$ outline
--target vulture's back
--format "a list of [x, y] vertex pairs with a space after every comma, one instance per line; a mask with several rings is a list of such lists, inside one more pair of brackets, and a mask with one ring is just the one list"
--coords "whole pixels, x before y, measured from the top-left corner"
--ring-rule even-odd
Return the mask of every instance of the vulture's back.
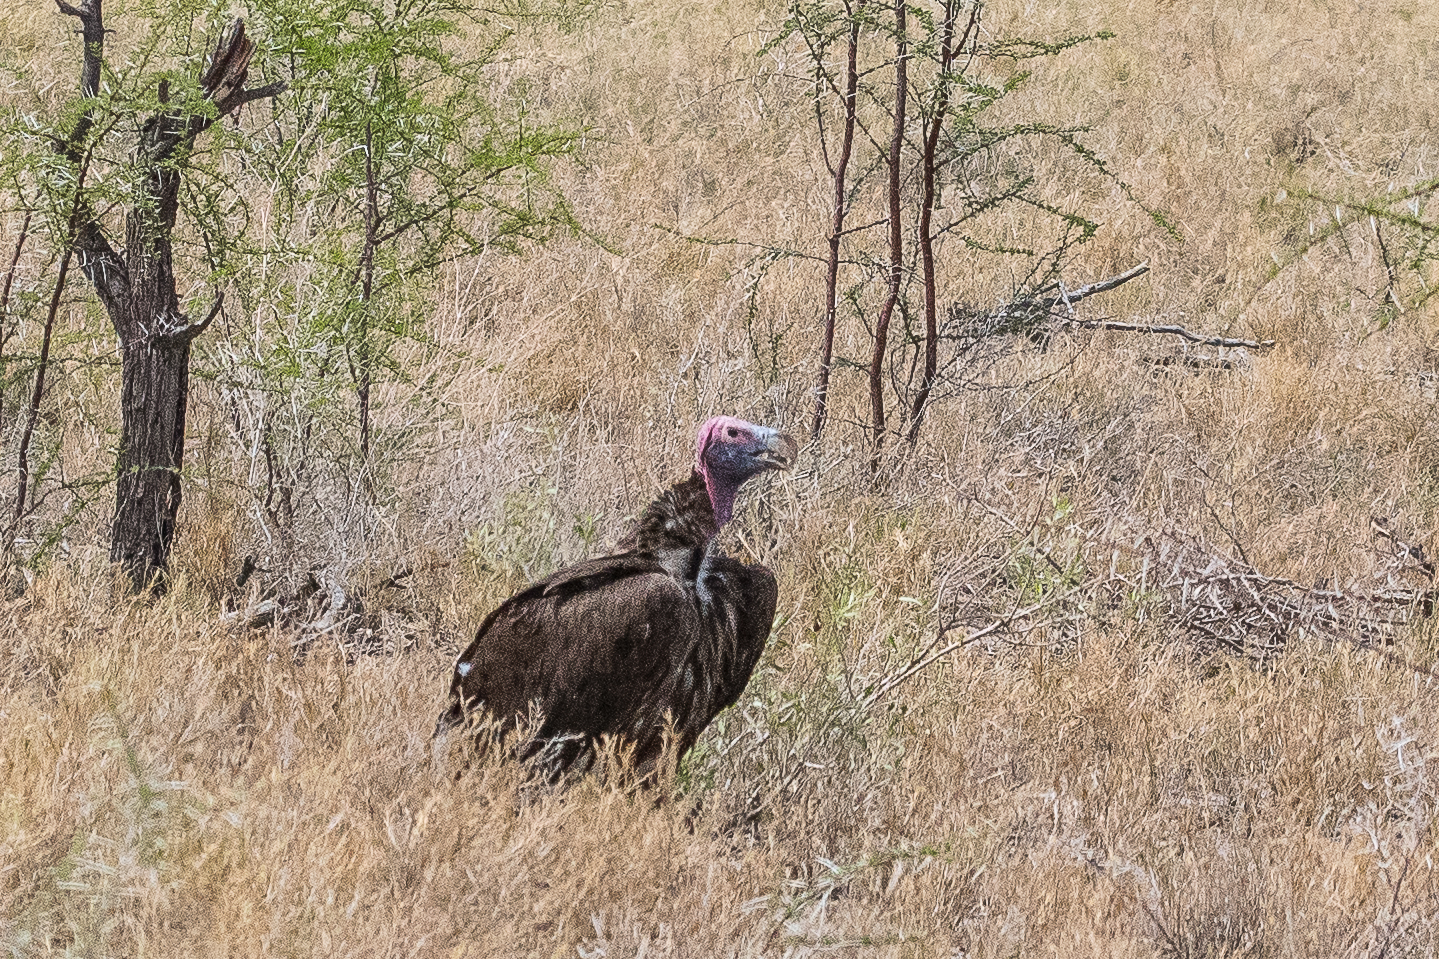
[[762, 653], [775, 617], [778, 587], [770, 570], [696, 550], [658, 553], [630, 552], [570, 566], [520, 592], [491, 613], [454, 667], [450, 707], [440, 723], [453, 726], [475, 707], [484, 707], [504, 730], [524, 731], [517, 751], [558, 773], [589, 761], [596, 741], [606, 736], [624, 740], [634, 748], [634, 760], [643, 772], [652, 770], [663, 749], [665, 731], [672, 727], [682, 756], [717, 713], [738, 699]]

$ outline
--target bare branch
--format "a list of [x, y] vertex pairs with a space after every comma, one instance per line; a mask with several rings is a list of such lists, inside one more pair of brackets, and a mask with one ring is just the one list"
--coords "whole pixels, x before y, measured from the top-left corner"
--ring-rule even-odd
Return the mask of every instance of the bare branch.
[[1120, 274], [1076, 289], [1063, 291], [1057, 296], [1048, 301], [1047, 308], [1052, 309], [1062, 305], [1069, 306], [1093, 295], [1109, 291], [1143, 275], [1149, 271], [1149, 266], [1146, 261]]
[[1012, 318], [1018, 319], [1029, 318], [1039, 319], [1062, 307], [1070, 315], [1073, 305], [1091, 296], [1114, 289], [1148, 272], [1149, 267], [1146, 261], [1118, 275], [1071, 290], [1066, 290], [1060, 285], [1058, 294], [1051, 297], [1023, 297], [990, 312], [990, 316], [995, 319]]
[[1081, 320], [1073, 317], [1073, 306], [1085, 299], [1114, 289], [1147, 273], [1150, 266], [1145, 262], [1115, 276], [1070, 290], [1060, 286], [1058, 293], [1052, 296], [1021, 298], [982, 315], [982, 329], [1006, 332], [1021, 332], [1037, 338], [1043, 334], [1039, 324], [1062, 308], [1065, 315], [1059, 319], [1062, 325], [1082, 329], [1098, 329], [1145, 334], [1175, 335], [1197, 345], [1258, 350], [1269, 349], [1276, 345], [1276, 340], [1255, 340], [1198, 334], [1178, 325], [1155, 325], [1105, 320]]
[[906, 109], [908, 96], [907, 77], [909, 50], [907, 31], [908, 6], [905, 0], [894, 0], [896, 54], [894, 66], [894, 123], [886, 165], [889, 218], [887, 294], [874, 325], [872, 350], [869, 369], [870, 440], [871, 446], [869, 465], [872, 476], [878, 477], [887, 425], [882, 377], [886, 358], [889, 327], [899, 299], [904, 276], [901, 171], [902, 155], [905, 144]]
[[244, 608], [222, 613], [220, 619], [222, 624], [251, 628], [265, 627], [276, 620], [277, 615], [285, 611], [284, 606], [274, 598], [255, 603]]
[[[81, 22], [84, 50], [80, 82], [82, 98], [93, 100], [98, 94], [103, 55], [105, 29], [103, 23], [102, 0], [81, 0], [78, 6], [57, 0], [60, 12], [78, 18]], [[78, 162], [80, 147], [93, 125], [93, 108], [84, 111], [67, 139], [62, 145], [62, 151], [73, 161]]]
[[82, 99], [91, 101], [67, 136], [54, 141], [55, 149], [79, 168], [75, 186], [76, 196], [71, 215], [69, 245], [78, 255], [78, 266], [95, 287], [107, 309], [120, 302], [128, 287], [128, 274], [123, 261], [108, 241], [81, 189], [89, 163], [91, 150], [84, 145], [93, 131], [95, 120], [93, 100], [98, 95], [106, 29], [103, 24], [102, 0], [81, 0], [78, 6], [57, 0], [60, 11], [81, 20], [84, 49], [80, 81]]
[[205, 319], [199, 322], [191, 322], [163, 336], [165, 342], [173, 346], [178, 346], [192, 341], [206, 330], [221, 311], [224, 300], [223, 291], [217, 291], [215, 300]]
[[45, 393], [50, 351], [60, 303], [72, 254], [71, 248], [62, 249], [58, 272], [52, 291], [42, 336], [41, 348], [36, 367], [32, 394], [17, 452], [17, 484], [13, 514], [4, 534], [3, 547], [7, 552], [13, 549], [21, 522], [25, 517], [30, 481], [29, 450]]
[[29, 236], [29, 231], [34, 211], [27, 208], [12, 256], [3, 284], [0, 288], [0, 352], [12, 333], [6, 333], [2, 325], [8, 313], [13, 282], [25, 243]]
[[1261, 341], [1196, 334], [1182, 327], [1174, 325], [1152, 325], [1099, 320], [1093, 321], [1067, 320], [1066, 325], [1087, 329], [1099, 329], [1146, 334], [1163, 334], [1179, 336], [1188, 341], [1199, 345], [1230, 348], [1245, 348], [1255, 350], [1270, 349], [1276, 345], [1277, 340], [1265, 340]]

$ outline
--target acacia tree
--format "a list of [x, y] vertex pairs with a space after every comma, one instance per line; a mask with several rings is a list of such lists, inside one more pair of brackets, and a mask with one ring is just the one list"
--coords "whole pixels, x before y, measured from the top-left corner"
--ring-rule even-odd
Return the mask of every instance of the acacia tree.
[[[91, 283], [119, 339], [121, 358], [121, 428], [116, 468], [116, 499], [111, 531], [110, 561], [120, 564], [138, 589], [160, 580], [167, 567], [179, 508], [192, 342], [210, 325], [222, 305], [219, 291], [204, 318], [192, 319], [181, 307], [177, 286], [173, 237], [177, 220], [182, 174], [200, 135], [247, 103], [277, 95], [284, 85], [247, 86], [254, 44], [246, 35], [243, 21], [235, 20], [219, 37], [196, 75], [171, 72], [142, 79], [124, 96], [102, 96], [100, 79], [105, 65], [105, 27], [101, 0], [57, 1], [61, 12], [80, 21], [84, 47], [81, 75], [81, 109], [72, 127], [54, 142], [69, 169], [74, 199], [63, 239], [62, 274], [72, 250], [80, 269]], [[133, 154], [124, 175], [130, 192], [123, 218], [123, 239], [118, 246], [87, 190], [85, 174], [105, 140], [126, 134], [134, 135]]]
[[[870, 469], [879, 469], [887, 436], [898, 433], [915, 442], [930, 404], [941, 395], [947, 369], [966, 352], [963, 344], [1001, 331], [964, 331], [965, 311], [944, 309], [941, 245], [948, 239], [967, 255], [1005, 259], [1014, 278], [1013, 301], [1025, 301], [1054, 281], [1077, 246], [1094, 237], [1098, 223], [1048, 200], [1025, 155], [1043, 151], [1065, 155], [1124, 189], [1099, 156], [1081, 142], [1086, 128], [1030, 120], [994, 119], [1002, 102], [1008, 107], [1029, 78], [1022, 61], [1054, 56], [1107, 33], [1045, 41], [982, 34], [983, 0], [896, 0], [887, 4], [858, 0], [791, 0], [788, 22], [776, 43], [795, 36], [807, 51], [818, 139], [832, 179], [833, 199], [811, 437], [818, 440], [830, 414], [835, 369], [863, 370]], [[1021, 248], [1004, 239], [994, 215], [1009, 207], [1033, 213], [1035, 243]], [[842, 303], [848, 304], [867, 341], [864, 357], [833, 356]], [[862, 227], [845, 227], [855, 211], [864, 212]]]
[[[371, 459], [371, 384], [387, 373], [405, 375], [388, 349], [400, 337], [417, 336], [425, 289], [438, 264], [471, 253], [518, 246], [569, 222], [566, 206], [544, 183], [544, 161], [569, 151], [577, 138], [488, 107], [482, 70], [495, 60], [505, 32], [476, 49], [461, 28], [470, 11], [454, 0], [315, 0], [252, 0], [251, 19], [265, 39], [260, 50], [237, 20], [215, 41], [202, 65], [178, 68], [170, 51], [189, 48], [196, 25], [218, 9], [206, 0], [151, 20], [140, 40], [107, 62], [102, 0], [60, 0], [60, 12], [78, 20], [84, 39], [80, 97], [54, 121], [16, 109], [3, 132], [17, 148], [0, 151], [0, 173], [26, 219], [0, 291], [0, 354], [18, 323], [9, 292], [26, 235], [48, 235], [55, 278], [48, 312], [27, 292], [25, 316], [47, 316], [40, 351], [0, 356], [10, 383], [20, 369], [30, 404], [18, 414], [20, 481], [8, 538], [35, 508], [50, 449], [30, 471], [26, 455], [43, 398], [51, 388], [46, 356], [67, 272], [84, 271], [120, 340], [121, 418], [110, 554], [138, 587], [163, 581], [180, 505], [186, 410], [193, 348], [207, 342], [197, 374], [274, 396], [321, 380], [323, 394], [344, 383], [354, 396], [360, 462]], [[233, 343], [225, 336], [201, 336], [220, 313], [222, 292], [254, 315], [307, 327]], [[275, 99], [263, 125], [245, 135], [216, 126], [248, 103], [273, 97], [288, 87], [295, 95]], [[259, 416], [265, 460], [281, 470], [268, 410]], [[280, 81], [250, 86], [252, 59]], [[325, 425], [294, 423], [305, 443]], [[295, 403], [303, 420], [325, 406]], [[311, 312], [301, 317], [290, 309], [301, 299]]]
[[293, 65], [288, 79], [294, 93], [289, 167], [275, 167], [275, 179], [299, 185], [285, 193], [289, 216], [324, 207], [323, 222], [310, 225], [303, 258], [313, 269], [305, 282], [320, 292], [319, 322], [311, 330], [342, 356], [355, 400], [355, 433], [361, 468], [368, 468], [373, 451], [372, 394], [377, 377], [393, 367], [387, 346], [413, 332], [405, 299], [446, 261], [496, 250], [514, 253], [522, 240], [541, 239], [571, 222], [566, 205], [546, 186], [545, 163], [572, 152], [579, 135], [495, 110], [479, 92], [487, 87], [486, 75], [509, 35], [503, 29], [477, 41], [464, 33], [475, 17], [472, 5], [456, 0], [267, 0], [258, 7], [277, 54]]

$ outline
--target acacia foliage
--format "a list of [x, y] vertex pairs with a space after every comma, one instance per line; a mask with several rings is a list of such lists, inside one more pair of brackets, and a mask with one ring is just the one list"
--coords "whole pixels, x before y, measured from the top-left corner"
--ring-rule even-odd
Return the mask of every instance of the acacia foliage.
[[[1094, 239], [1101, 225], [1083, 206], [1053, 196], [1042, 171], [1056, 159], [1129, 192], [1102, 156], [1086, 143], [1087, 125], [1044, 120], [1041, 106], [1023, 101], [1034, 63], [1066, 55], [1080, 46], [1113, 38], [1107, 30], [1048, 40], [1001, 35], [987, 24], [983, 0], [930, 0], [877, 3], [864, 0], [791, 0], [788, 19], [768, 49], [797, 38], [803, 50], [819, 152], [833, 183], [834, 210], [828, 241], [828, 269], [812, 436], [819, 437], [825, 423], [832, 371], [866, 371], [868, 402], [863, 427], [869, 435], [874, 470], [887, 435], [899, 433], [915, 441], [929, 402], [950, 395], [991, 358], [996, 340], [1017, 331], [973, 328], [972, 310], [955, 305], [960, 296], [972, 296], [976, 276], [1007, 278], [990, 292], [1020, 301], [1055, 284], [1080, 247]], [[859, 329], [867, 355], [832, 355], [836, 325]]]
[[294, 90], [289, 112], [269, 128], [276, 144], [263, 171], [291, 231], [292, 250], [309, 269], [296, 277], [309, 296], [307, 337], [324, 357], [319, 371], [342, 370], [355, 394], [353, 438], [363, 466], [371, 454], [371, 392], [377, 377], [405, 377], [390, 347], [399, 339], [423, 335], [424, 296], [438, 267], [461, 258], [519, 251], [527, 244], [574, 225], [567, 208], [549, 184], [547, 165], [575, 148], [577, 133], [533, 121], [523, 97], [492, 103], [493, 72], [513, 31], [453, 0], [409, 0], [399, 3], [341, 0], [317, 4], [269, 0], [259, 10], [274, 60]]
[[[413, 352], [395, 352], [399, 343], [424, 344], [435, 274], [449, 262], [515, 252], [572, 225], [568, 209], [546, 177], [551, 164], [574, 149], [575, 133], [532, 121], [523, 98], [507, 96], [495, 71], [511, 33], [503, 23], [482, 20], [462, 4], [427, 0], [389, 4], [353, 0], [313, 3], [260, 0], [242, 12], [258, 46], [250, 68], [252, 82], [286, 90], [219, 125], [196, 85], [197, 70], [231, 9], [208, 1], [173, 7], [137, 4], [111, 10], [103, 73], [85, 96], [57, 97], [45, 63], [4, 62], [12, 91], [1, 118], [0, 193], [21, 237], [7, 270], [0, 317], [0, 427], [11, 459], [26, 417], [9, 412], [25, 396], [49, 407], [36, 432], [28, 503], [18, 536], [41, 555], [79, 517], [96, 514], [115, 475], [67, 476], [62, 451], [70, 427], [115, 437], [114, 398], [80, 411], [64, 400], [79, 373], [98, 394], [114, 393], [120, 357], [96, 310], [60, 310], [52, 357], [37, 346], [52, 339], [44, 310], [75, 240], [73, 209], [96, 210], [96, 222], [114, 236], [150, 170], [132, 146], [149, 117], [178, 111], [207, 120], [207, 137], [164, 161], [180, 181], [171, 243], [182, 311], [200, 316], [223, 294], [229, 297], [213, 328], [195, 341], [195, 374], [231, 426], [229, 444], [207, 443], [201, 468], [215, 480], [215, 457], [240, 460], [239, 484], [222, 487], [283, 542], [303, 500], [328, 484], [345, 498], [362, 485], [375, 500], [374, 478], [403, 448], [404, 436], [386, 435], [380, 451], [373, 451], [375, 384], [405, 380]], [[47, 362], [62, 371], [61, 382], [35, 388]], [[71, 141], [85, 162], [77, 164], [51, 145]], [[67, 87], [83, 54], [76, 41], [73, 66], [56, 74]]]

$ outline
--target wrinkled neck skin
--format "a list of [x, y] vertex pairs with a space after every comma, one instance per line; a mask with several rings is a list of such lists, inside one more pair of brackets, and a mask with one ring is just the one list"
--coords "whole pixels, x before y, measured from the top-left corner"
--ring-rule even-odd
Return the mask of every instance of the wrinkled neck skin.
[[696, 469], [696, 474], [703, 475], [716, 526], [716, 532], [732, 519], [735, 501], [742, 481], [724, 474], [715, 475], [711, 470], [701, 474]]

